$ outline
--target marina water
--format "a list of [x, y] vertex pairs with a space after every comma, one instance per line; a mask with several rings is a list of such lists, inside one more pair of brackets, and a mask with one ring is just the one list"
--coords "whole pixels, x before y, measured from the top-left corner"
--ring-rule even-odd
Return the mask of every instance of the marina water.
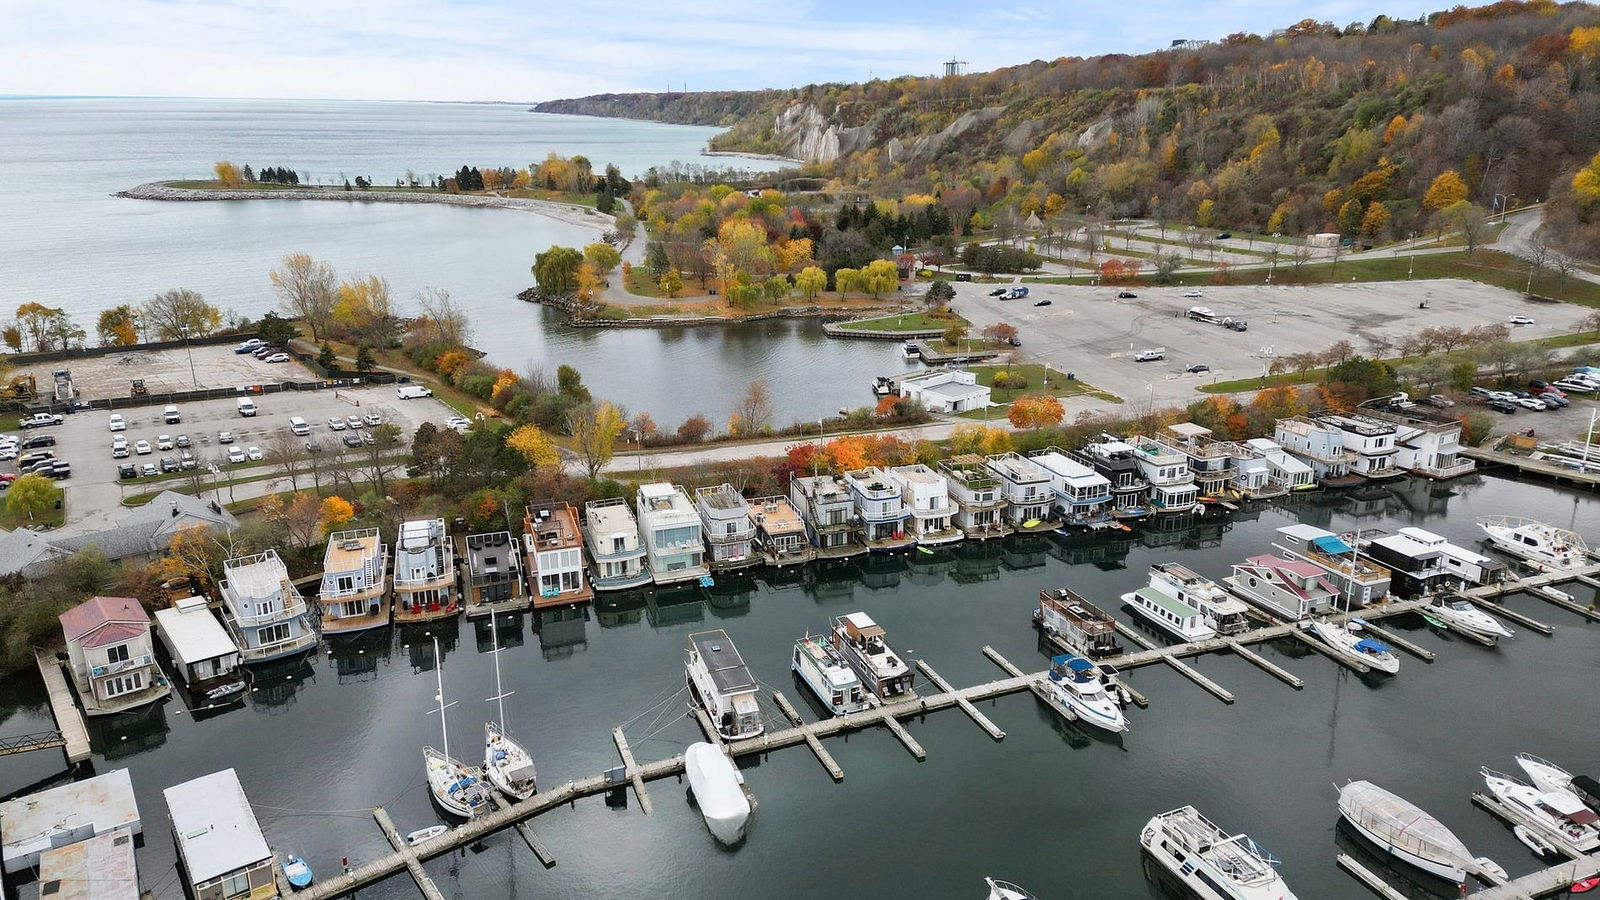
[[[99, 311], [177, 287], [193, 288], [219, 307], [255, 318], [276, 305], [266, 274], [286, 252], [303, 251], [331, 263], [344, 275], [378, 274], [388, 279], [402, 314], [423, 287], [446, 288], [467, 308], [476, 327], [474, 343], [495, 363], [521, 371], [528, 365], [576, 364], [594, 392], [671, 425], [698, 411], [722, 421], [749, 380], [765, 379], [785, 416], [801, 420], [872, 402], [865, 389], [873, 376], [907, 369], [895, 344], [827, 341], [815, 321], [795, 320], [743, 326], [669, 330], [586, 330], [561, 327], [559, 313], [516, 301], [515, 294], [531, 285], [533, 256], [553, 244], [583, 247], [599, 233], [527, 212], [416, 204], [262, 201], [188, 203], [126, 200], [111, 195], [146, 181], [210, 178], [213, 162], [292, 167], [319, 183], [364, 175], [388, 185], [411, 169], [423, 178], [469, 165], [528, 165], [551, 153], [587, 155], [597, 168], [615, 162], [630, 177], [675, 161], [711, 167], [765, 167], [765, 162], [699, 155], [715, 128], [529, 113], [517, 105], [332, 101], [0, 100], [0, 319], [30, 300], [67, 309], [92, 336]], [[666, 377], [637, 379], [640, 370]]]
[[[1192, 662], [1238, 697], [1226, 706], [1163, 665], [1137, 669], [1128, 680], [1151, 699], [1121, 742], [1064, 722], [1025, 691], [978, 707], [1008, 733], [998, 744], [955, 709], [904, 722], [928, 753], [920, 764], [883, 728], [825, 741], [846, 775], [835, 785], [804, 746], [745, 761], [745, 776], [759, 802], [745, 844], [729, 851], [712, 839], [675, 779], [651, 782], [652, 816], [593, 797], [531, 821], [559, 862], [545, 871], [513, 830], [426, 866], [448, 897], [981, 897], [984, 874], [1019, 882], [1047, 899], [1164, 897], [1143, 874], [1136, 836], [1149, 815], [1191, 803], [1228, 830], [1247, 832], [1284, 860], [1283, 873], [1302, 900], [1367, 897], [1333, 862], [1350, 840], [1336, 834], [1336, 783], [1367, 778], [1417, 803], [1516, 876], [1541, 867], [1503, 825], [1469, 803], [1482, 764], [1510, 770], [1515, 752], [1531, 751], [1580, 772], [1600, 771], [1590, 725], [1600, 678], [1599, 627], [1533, 598], [1515, 596], [1510, 606], [1558, 627], [1548, 638], [1525, 629], [1493, 650], [1431, 631], [1414, 615], [1383, 623], [1439, 654], [1432, 664], [1407, 656], [1397, 677], [1357, 676], [1294, 641], [1257, 647], [1307, 682], [1298, 693], [1232, 654], [1210, 654]], [[1349, 492], [1311, 495], [1119, 536], [1028, 536], [893, 557], [868, 556], [672, 593], [605, 596], [588, 612], [502, 618], [509, 724], [535, 756], [543, 788], [617, 765], [609, 729], [622, 724], [640, 761], [673, 755], [700, 736], [684, 712], [684, 650], [689, 632], [724, 627], [760, 680], [817, 717], [787, 666], [793, 640], [847, 612], [867, 610], [906, 658], [925, 660], [958, 687], [991, 680], [1002, 673], [979, 652], [987, 643], [1029, 672], [1047, 663], [1028, 617], [1040, 589], [1069, 585], [1127, 622], [1116, 596], [1144, 583], [1149, 564], [1175, 560], [1215, 579], [1247, 556], [1268, 552], [1275, 528], [1300, 520], [1339, 531], [1419, 525], [1463, 544], [1478, 543], [1475, 515], [1525, 513], [1588, 535], [1600, 534], [1600, 501], [1546, 487], [1475, 476], [1443, 485], [1419, 480]], [[93, 724], [95, 771], [130, 768], [146, 828], [139, 869], [161, 898], [180, 896], [160, 789], [223, 767], [235, 766], [274, 849], [304, 855], [320, 876], [389, 851], [368, 810], [384, 804], [403, 832], [438, 822], [422, 780], [420, 748], [439, 737], [431, 706], [436, 661], [426, 629], [385, 629], [294, 667], [262, 670], [246, 705], [200, 721], [172, 701], [149, 713]], [[494, 691], [488, 622], [440, 625], [454, 753], [473, 759]], [[51, 727], [37, 679], [23, 676], [0, 685], [0, 735]], [[0, 769], [0, 792], [18, 791], [61, 770], [55, 752], [10, 757]], [[362, 898], [416, 898], [417, 890], [404, 874], [360, 892]]]

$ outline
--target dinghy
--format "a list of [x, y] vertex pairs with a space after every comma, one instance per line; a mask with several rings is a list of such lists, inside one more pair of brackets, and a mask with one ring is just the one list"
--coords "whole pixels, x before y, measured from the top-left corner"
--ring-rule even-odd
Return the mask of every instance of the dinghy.
[[435, 825], [426, 828], [417, 830], [406, 835], [406, 841], [408, 845], [414, 847], [445, 834], [449, 829], [444, 825]]
[[285, 877], [293, 888], [297, 890], [310, 886], [313, 882], [314, 878], [311, 868], [301, 857], [289, 853], [284, 859], [281, 865]]

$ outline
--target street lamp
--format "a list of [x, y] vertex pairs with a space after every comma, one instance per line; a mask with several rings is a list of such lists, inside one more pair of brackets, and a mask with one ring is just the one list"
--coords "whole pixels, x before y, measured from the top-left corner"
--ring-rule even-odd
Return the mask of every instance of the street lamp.
[[185, 325], [180, 327], [180, 331], [183, 337], [186, 352], [191, 370], [191, 377], [194, 388], [198, 390], [198, 383], [193, 360], [189, 340], [189, 326]]

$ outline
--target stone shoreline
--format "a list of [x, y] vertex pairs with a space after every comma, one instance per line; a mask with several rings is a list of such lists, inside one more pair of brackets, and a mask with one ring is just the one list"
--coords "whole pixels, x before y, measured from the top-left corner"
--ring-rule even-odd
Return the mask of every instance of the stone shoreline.
[[535, 213], [568, 224], [604, 231], [613, 226], [613, 217], [583, 206], [528, 198], [439, 193], [406, 193], [377, 190], [345, 190], [337, 188], [304, 188], [277, 190], [177, 188], [162, 182], [152, 182], [119, 192], [113, 196], [131, 199], [188, 202], [260, 200], [298, 200], [421, 204], [430, 203], [492, 209], [511, 209]]
[[563, 325], [584, 328], [659, 328], [716, 325], [735, 325], [775, 319], [798, 318], [849, 319], [864, 313], [890, 314], [903, 308], [897, 307], [863, 308], [848, 310], [811, 305], [782, 307], [774, 310], [739, 317], [682, 315], [664, 315], [618, 319], [591, 316], [596, 307], [580, 303], [573, 295], [545, 296], [534, 286], [517, 293], [517, 298], [525, 302], [546, 305], [566, 312]]

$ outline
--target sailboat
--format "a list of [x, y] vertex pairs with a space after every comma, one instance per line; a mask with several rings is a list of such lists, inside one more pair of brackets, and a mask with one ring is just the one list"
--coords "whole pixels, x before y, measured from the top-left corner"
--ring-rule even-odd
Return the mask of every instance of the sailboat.
[[485, 724], [485, 772], [496, 788], [512, 800], [526, 800], [536, 792], [536, 769], [530, 756], [522, 746], [510, 736], [500, 723], [506, 722], [503, 699], [513, 693], [503, 690], [499, 660], [500, 649], [498, 645], [497, 616], [491, 613], [490, 619], [493, 638], [493, 655], [496, 680], [496, 696], [491, 699], [497, 703], [498, 719]]
[[442, 751], [429, 746], [423, 748], [426, 777], [431, 793], [442, 809], [469, 819], [487, 807], [490, 798], [488, 789], [480, 778], [477, 770], [449, 756], [446, 711], [453, 703], [445, 703], [442, 676], [442, 661], [438, 639], [434, 638], [434, 655], [437, 679], [436, 710], [440, 716]]

